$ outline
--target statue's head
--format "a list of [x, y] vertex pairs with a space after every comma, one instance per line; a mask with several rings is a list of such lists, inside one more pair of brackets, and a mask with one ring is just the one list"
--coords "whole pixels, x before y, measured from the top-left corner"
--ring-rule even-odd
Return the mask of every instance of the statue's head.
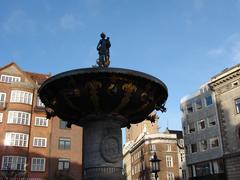
[[104, 39], [106, 36], [104, 32], [102, 32], [100, 36], [102, 36], [100, 37]]

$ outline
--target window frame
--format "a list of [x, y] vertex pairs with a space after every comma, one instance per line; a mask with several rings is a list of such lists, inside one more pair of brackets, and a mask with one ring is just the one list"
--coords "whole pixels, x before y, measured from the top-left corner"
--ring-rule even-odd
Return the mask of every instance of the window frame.
[[194, 105], [195, 103], [195, 109], [198, 111], [200, 111], [203, 107], [202, 99], [198, 98], [200, 99], [196, 99]]
[[[236, 112], [238, 114], [240, 114], [240, 97], [238, 99], [237, 97], [234, 101]], [[238, 102], [239, 100], [239, 103], [236, 102]]]
[[[199, 146], [200, 152], [204, 152], [208, 150], [208, 145], [207, 140], [203, 140], [199, 141]], [[206, 142], [206, 149], [203, 149], [203, 144], [202, 143], [203, 141]]]
[[0, 112], [0, 123], [4, 122], [3, 121], [3, 114], [4, 113]]
[[149, 151], [156, 151], [156, 144], [149, 144]]
[[173, 157], [169, 155], [166, 155], [166, 167], [173, 167]]
[[[210, 149], [213, 149], [221, 147], [220, 146], [219, 142], [219, 138], [218, 137], [214, 137], [209, 139], [210, 145]], [[217, 140], [217, 144], [219, 145], [213, 147], [213, 143], [212, 145], [213, 141]]]
[[[32, 146], [34, 147], [45, 148], [47, 147], [47, 138], [43, 137], [33, 137], [33, 142]], [[39, 144], [40, 142], [40, 146]]]
[[[213, 106], [213, 99], [212, 95], [208, 95], [204, 97], [205, 105], [207, 107], [211, 106], [212, 104]], [[211, 104], [206, 103], [208, 102], [207, 98], [208, 98], [211, 97]]]
[[[27, 158], [24, 156], [10, 156], [6, 155], [8, 156], [2, 156], [2, 164], [1, 169], [4, 170], [8, 170], [10, 164], [10, 170], [13, 170], [26, 171], [27, 162]], [[18, 166], [19, 164], [17, 163], [18, 164], [13, 164], [13, 162], [18, 162], [20, 161], [20, 163], [21, 161], [20, 166]], [[7, 165], [5, 168], [4, 164], [8, 164]], [[5, 160], [7, 157], [7, 162], [5, 162]], [[12, 159], [11, 161], [8, 159]], [[17, 167], [21, 167], [19, 168]]]
[[[59, 171], [66, 171], [70, 170], [70, 166], [71, 162], [70, 159], [65, 158], [61, 158], [59, 159], [58, 160], [58, 167], [57, 167]], [[62, 167], [64, 167], [62, 169], [58, 168], [60, 167], [60, 163], [63, 163]], [[68, 168], [65, 168], [65, 163], [68, 163]]]
[[37, 99], [36, 106], [40, 108], [44, 108], [45, 106], [42, 102], [39, 96], [37, 96]]
[[4, 146], [24, 147], [28, 147], [29, 134], [24, 133], [12, 132], [6, 132], [5, 135]]
[[[36, 116], [35, 118], [35, 122], [34, 125], [37, 126], [44, 127], [48, 127], [48, 119], [45, 117]], [[46, 121], [46, 123], [43, 122]], [[37, 123], [38, 122], [40, 123]]]
[[[13, 124], [28, 125], [28, 126], [30, 125], [31, 117], [31, 113], [30, 113], [23, 111], [8, 111], [8, 115], [7, 124]], [[22, 117], [26, 116], [25, 117], [25, 118]], [[16, 118], [15, 116], [16, 114]]]
[[[45, 172], [46, 158], [36, 157], [32, 157], [31, 160], [31, 171], [34, 172]], [[35, 160], [37, 161], [40, 160], [40, 164], [35, 163], [35, 165], [33, 161]], [[36, 169], [35, 169], [32, 167], [36, 166]], [[41, 164], [41, 161], [43, 161], [43, 164]]]
[[[208, 116], [207, 119], [208, 127], [211, 127], [216, 126], [217, 122], [216, 116], [214, 115], [210, 116]], [[215, 122], [214, 126], [213, 124], [210, 124], [210, 121], [212, 119], [215, 121], [211, 121], [211, 122]]]
[[[193, 144], [190, 144], [190, 152], [193, 153], [197, 153], [198, 151], [198, 147], [197, 143]], [[193, 150], [192, 146], [193, 146], [196, 145], [196, 151], [193, 152]]]
[[173, 172], [167, 172], [167, 180], [175, 180], [175, 177]]
[[[67, 125], [68, 122], [61, 119], [59, 119], [59, 128], [62, 129], [70, 129], [72, 128], [68, 128]], [[64, 123], [65, 126], [64, 127], [62, 126]]]
[[167, 151], [167, 152], [171, 152], [172, 150], [171, 144], [166, 144], [167, 148], [166, 147]]
[[1, 74], [0, 78], [0, 82], [9, 83], [20, 82], [21, 81], [21, 77], [17, 76], [8, 75], [4, 74]]
[[[59, 140], [58, 145], [58, 149], [61, 150], [71, 150], [71, 138], [65, 137], [60, 137]], [[70, 142], [69, 145], [69, 146], [65, 144], [67, 143], [65, 142]], [[61, 142], [63, 142], [64, 143], [62, 147]]]
[[[200, 119], [202, 120], [197, 121], [198, 131], [201, 131], [206, 129], [206, 123], [205, 119]], [[202, 128], [202, 122], [204, 124], [204, 128]]]
[[[0, 106], [5, 107], [6, 99], [6, 93], [2, 92], [0, 92], [0, 98], [1, 96], [0, 100]], [[3, 98], [3, 100], [1, 100], [2, 96]]]
[[32, 105], [33, 99], [33, 94], [32, 92], [20, 90], [14, 89], [15, 90], [11, 90], [10, 102], [13, 103], [18, 103]]
[[[188, 134], [191, 134], [196, 132], [196, 127], [195, 122], [191, 122], [187, 124], [188, 130]], [[194, 131], [191, 131], [192, 128], [190, 128], [190, 125], [193, 125], [194, 129]]]
[[193, 113], [194, 112], [194, 108], [192, 103], [188, 103], [186, 106], [187, 115], [188, 114]]

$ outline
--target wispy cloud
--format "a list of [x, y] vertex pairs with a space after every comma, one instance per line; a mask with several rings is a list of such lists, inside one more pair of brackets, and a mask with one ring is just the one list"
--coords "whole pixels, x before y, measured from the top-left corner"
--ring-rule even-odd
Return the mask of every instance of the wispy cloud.
[[240, 34], [236, 33], [235, 33], [226, 38], [226, 40], [217, 48], [210, 49], [207, 53], [209, 56], [213, 57], [222, 58], [226, 59], [226, 57], [230, 61], [234, 63], [240, 63]]
[[83, 22], [81, 21], [80, 17], [72, 14], [64, 14], [60, 19], [60, 26], [65, 30], [74, 30], [82, 28], [85, 26]]
[[4, 19], [1, 25], [1, 29], [6, 33], [18, 33], [25, 32], [23, 33], [30, 32], [34, 32], [36, 29], [36, 23], [30, 18], [27, 15], [23, 10], [16, 10], [12, 12], [11, 12], [8, 17]]

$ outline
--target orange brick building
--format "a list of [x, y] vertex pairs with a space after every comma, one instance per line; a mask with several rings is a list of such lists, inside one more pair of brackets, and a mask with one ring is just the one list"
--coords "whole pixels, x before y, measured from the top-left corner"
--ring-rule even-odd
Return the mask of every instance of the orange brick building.
[[9, 176], [33, 178], [41, 180], [45, 178], [50, 179], [58, 179], [58, 177], [65, 179], [70, 177], [77, 180], [82, 179], [82, 128], [73, 125], [72, 128], [66, 128], [66, 122], [55, 117], [50, 120], [46, 119], [45, 109], [38, 96], [37, 91], [43, 81], [49, 78], [50, 74], [44, 74], [32, 73], [24, 71], [14, 63], [10, 63], [0, 69], [0, 153], [0, 160], [1, 172], [0, 177], [11, 177]]

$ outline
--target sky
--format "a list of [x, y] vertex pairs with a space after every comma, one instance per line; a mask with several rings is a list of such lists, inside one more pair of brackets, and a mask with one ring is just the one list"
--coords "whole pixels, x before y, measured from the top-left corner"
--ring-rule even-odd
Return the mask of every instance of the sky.
[[158, 113], [160, 117], [160, 131], [164, 131], [167, 126], [171, 129], [181, 129], [181, 123], [180, 100], [183, 96], [194, 93], [204, 83], [227, 67], [240, 63], [240, 0], [113, 0], [30, 0], [0, 0], [0, 67], [14, 61], [21, 68], [26, 71], [56, 74], [67, 70], [90, 67], [94, 64], [98, 56], [96, 48], [101, 32], [105, 32], [112, 44], [111, 49], [110, 67], [127, 68], [147, 73], [160, 79], [167, 85], [169, 95], [166, 105], [167, 113]]

